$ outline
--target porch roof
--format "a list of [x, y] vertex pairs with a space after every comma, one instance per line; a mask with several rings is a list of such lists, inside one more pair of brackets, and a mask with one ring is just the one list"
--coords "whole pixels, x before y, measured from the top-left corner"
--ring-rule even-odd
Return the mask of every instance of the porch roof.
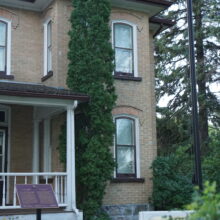
[[84, 94], [74, 92], [68, 89], [63, 88], [59, 87], [53, 87], [47, 86], [40, 84], [28, 83], [20, 82], [16, 82], [0, 81], [0, 95], [13, 96], [31, 97], [42, 98], [50, 98], [59, 99], [72, 100], [87, 101], [89, 100], [89, 96]]

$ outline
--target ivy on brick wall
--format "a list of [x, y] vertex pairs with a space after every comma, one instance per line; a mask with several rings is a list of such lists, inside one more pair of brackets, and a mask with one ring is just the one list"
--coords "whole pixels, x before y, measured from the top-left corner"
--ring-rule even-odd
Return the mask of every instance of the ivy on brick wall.
[[109, 148], [112, 144], [114, 130], [115, 130], [111, 112], [115, 104], [116, 98], [112, 74], [114, 67], [113, 63], [114, 55], [110, 41], [111, 32], [110, 34], [109, 20], [111, 9], [110, 0], [72, 0], [73, 9], [70, 20], [71, 22], [71, 29], [69, 33], [70, 39], [68, 57], [69, 61], [67, 83], [68, 87], [74, 91], [84, 93], [90, 95], [90, 101], [79, 106], [80, 114], [76, 114], [76, 162], [77, 200], [78, 208], [83, 209], [85, 220], [100, 219], [105, 219], [102, 214], [98, 214], [101, 206], [107, 181], [111, 178], [115, 163]]

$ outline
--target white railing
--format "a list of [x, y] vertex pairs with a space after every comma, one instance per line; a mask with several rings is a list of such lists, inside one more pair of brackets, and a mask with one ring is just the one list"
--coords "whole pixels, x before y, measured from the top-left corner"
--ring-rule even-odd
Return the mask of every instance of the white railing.
[[20, 208], [17, 197], [16, 192], [16, 184], [51, 184], [53, 188], [59, 207], [66, 207], [67, 205], [67, 173], [57, 172], [48, 173], [50, 172], [46, 173], [0, 173], [0, 209], [13, 209]]

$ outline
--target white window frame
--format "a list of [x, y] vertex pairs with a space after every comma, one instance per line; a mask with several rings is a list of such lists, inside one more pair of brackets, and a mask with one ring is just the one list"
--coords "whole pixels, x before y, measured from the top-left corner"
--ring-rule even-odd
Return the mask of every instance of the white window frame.
[[[43, 27], [44, 25], [44, 74], [43, 74], [44, 76], [48, 75], [48, 25], [51, 21], [51, 28], [52, 26], [52, 19], [50, 18], [45, 21]], [[52, 40], [52, 31], [51, 33], [51, 42]], [[51, 59], [51, 66], [52, 64], [52, 57]], [[51, 70], [49, 71], [52, 71], [52, 67]]]
[[[139, 119], [136, 117], [132, 115], [126, 114], [118, 114], [113, 116], [114, 123], [115, 123], [117, 118], [123, 118], [123, 117], [134, 120], [135, 124], [135, 138], [136, 144], [135, 142], [136, 148], [136, 177], [134, 178], [140, 178], [140, 132]], [[114, 136], [114, 144], [113, 155], [116, 160], [116, 140], [116, 133]], [[116, 173], [116, 169], [115, 167], [114, 174], [114, 178], [117, 178]]]
[[0, 17], [0, 21], [2, 21], [6, 23], [7, 25], [7, 42], [6, 55], [7, 53], [6, 60], [7, 58], [6, 67], [6, 75], [10, 75], [11, 73], [11, 26], [12, 28], [11, 23], [11, 21], [2, 17]]
[[118, 24], [117, 23], [128, 25], [132, 27], [133, 33], [133, 60], [134, 64], [133, 62], [134, 72], [134, 77], [138, 77], [138, 63], [137, 46], [137, 25], [126, 20], [113, 20], [112, 23], [112, 46], [114, 50], [114, 24]]

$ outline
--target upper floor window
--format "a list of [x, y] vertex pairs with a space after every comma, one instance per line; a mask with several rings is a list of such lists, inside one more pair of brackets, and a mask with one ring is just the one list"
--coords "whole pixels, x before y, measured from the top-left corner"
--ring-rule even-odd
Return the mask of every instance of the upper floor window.
[[131, 118], [125, 117], [119, 117], [115, 119], [116, 126], [115, 145], [115, 153], [117, 165], [116, 172], [116, 177], [136, 177], [136, 143], [135, 120]]
[[6, 23], [2, 21], [0, 21], [0, 72], [2, 73], [6, 73], [6, 62], [7, 58], [6, 60], [7, 54], [7, 23]]
[[44, 76], [48, 75], [48, 74], [52, 73], [52, 21], [50, 20], [44, 24]]
[[113, 44], [115, 52], [115, 75], [137, 76], [137, 64], [136, 45], [136, 30], [135, 25], [130, 24], [123, 22], [113, 22]]
[[11, 23], [8, 21], [0, 18], [0, 74], [3, 75], [10, 75], [10, 58], [11, 60], [10, 53], [10, 47], [11, 41], [10, 43], [11, 37]]

